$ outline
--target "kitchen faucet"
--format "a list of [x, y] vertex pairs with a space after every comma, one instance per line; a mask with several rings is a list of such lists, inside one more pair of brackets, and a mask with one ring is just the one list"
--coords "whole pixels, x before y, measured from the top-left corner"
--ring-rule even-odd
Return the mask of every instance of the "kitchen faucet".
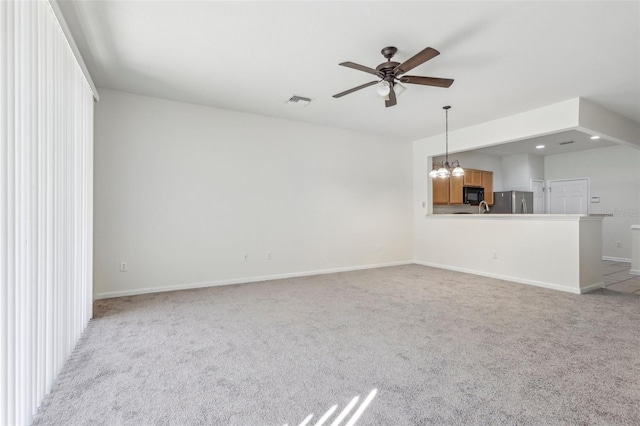
[[[479, 204], [479, 208], [478, 206], [479, 211], [478, 212], [479, 214], [486, 213], [490, 211], [490, 209], [487, 202], [483, 200]], [[484, 205], [484, 210], [483, 207], [483, 203]]]

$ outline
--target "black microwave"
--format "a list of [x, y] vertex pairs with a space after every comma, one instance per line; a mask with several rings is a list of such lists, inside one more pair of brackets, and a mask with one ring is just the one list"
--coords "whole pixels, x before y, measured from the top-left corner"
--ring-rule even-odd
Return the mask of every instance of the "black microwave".
[[463, 187], [463, 203], [473, 205], [479, 205], [480, 201], [484, 201], [484, 189], [476, 187]]

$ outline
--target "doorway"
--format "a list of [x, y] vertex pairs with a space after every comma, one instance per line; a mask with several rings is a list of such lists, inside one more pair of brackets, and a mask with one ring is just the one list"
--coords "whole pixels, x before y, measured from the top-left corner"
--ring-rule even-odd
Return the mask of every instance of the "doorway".
[[549, 213], [554, 214], [589, 214], [589, 201], [590, 183], [588, 178], [582, 178], [578, 179], [549, 180]]

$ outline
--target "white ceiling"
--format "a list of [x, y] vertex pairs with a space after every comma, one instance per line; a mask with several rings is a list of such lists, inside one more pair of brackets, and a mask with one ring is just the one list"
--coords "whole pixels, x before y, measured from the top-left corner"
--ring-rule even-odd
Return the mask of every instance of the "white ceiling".
[[[494, 146], [473, 150], [473, 152], [483, 154], [498, 156], [506, 156], [526, 153], [541, 156], [552, 155], [611, 146], [615, 145], [615, 143], [602, 138], [595, 140], [590, 139], [592, 135], [574, 130], [562, 132]], [[543, 144], [545, 148], [535, 148]]]
[[[500, 1], [492, 2], [348, 1], [284, 2], [204, 1], [58, 1], [89, 70], [98, 87], [298, 121], [412, 140], [444, 132], [442, 106], [451, 104], [450, 131], [580, 96], [640, 124], [640, 2], [594, 1], [542, 2]], [[379, 51], [390, 44], [399, 48], [395, 60], [402, 62], [429, 45], [442, 54], [407, 74], [456, 79], [450, 89], [408, 85], [395, 107], [387, 108], [371, 87], [335, 100], [331, 95], [375, 79], [369, 74], [338, 66], [341, 61], [352, 61], [373, 68], [384, 60]], [[312, 103], [304, 108], [285, 104], [293, 94], [312, 98]]]

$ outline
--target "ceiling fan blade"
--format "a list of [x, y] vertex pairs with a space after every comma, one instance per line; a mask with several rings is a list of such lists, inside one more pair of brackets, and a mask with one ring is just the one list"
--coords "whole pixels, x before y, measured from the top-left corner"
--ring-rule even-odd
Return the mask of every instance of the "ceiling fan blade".
[[371, 68], [351, 62], [344, 62], [339, 64], [339, 65], [365, 72], [376, 75], [377, 76], [381, 77], [384, 75], [381, 72]]
[[398, 79], [403, 83], [415, 84], [432, 86], [448, 88], [452, 85], [454, 81], [453, 79], [435, 78], [431, 77], [411, 76], [404, 76]]
[[403, 74], [416, 67], [431, 59], [440, 54], [440, 52], [430, 47], [428, 47], [418, 53], [408, 60], [396, 67], [394, 71], [396, 76]]
[[332, 96], [335, 98], [339, 98], [346, 95], [356, 91], [373, 85], [378, 83], [378, 81], [372, 81], [359, 86], [353, 88], [343, 92], [342, 92]]
[[389, 95], [389, 99], [385, 101], [385, 107], [389, 107], [393, 106], [397, 104], [397, 99], [394, 88], [392, 86]]

